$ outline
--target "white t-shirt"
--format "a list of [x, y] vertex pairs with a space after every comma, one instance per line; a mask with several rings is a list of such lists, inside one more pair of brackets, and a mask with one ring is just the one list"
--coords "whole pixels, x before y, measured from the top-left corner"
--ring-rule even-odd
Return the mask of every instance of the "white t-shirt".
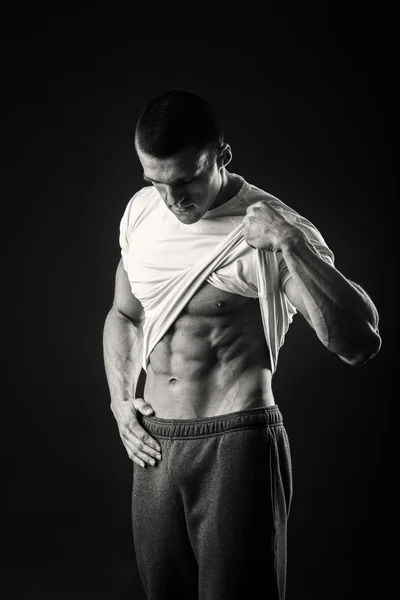
[[313, 224], [278, 199], [237, 176], [243, 182], [238, 194], [219, 207], [208, 211], [199, 222], [189, 225], [183, 224], [169, 211], [155, 187], [147, 185], [132, 197], [126, 208], [120, 224], [120, 243], [123, 262], [134, 295], [141, 303], [145, 312], [143, 368], [146, 369], [151, 352], [200, 286], [205, 281], [222, 290], [248, 297], [259, 298], [265, 336], [270, 354], [272, 372], [276, 370], [279, 349], [283, 344], [285, 335], [296, 310], [290, 303], [284, 293], [284, 287], [290, 276], [282, 254], [252, 249], [244, 240], [242, 222], [248, 206], [261, 200], [266, 200], [283, 214], [287, 213], [302, 230], [321, 257], [333, 265], [335, 257]]

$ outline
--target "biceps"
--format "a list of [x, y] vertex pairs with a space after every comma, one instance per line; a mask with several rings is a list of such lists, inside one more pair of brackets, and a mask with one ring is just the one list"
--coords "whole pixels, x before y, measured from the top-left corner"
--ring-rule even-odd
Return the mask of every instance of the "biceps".
[[114, 305], [119, 312], [127, 317], [132, 321], [136, 323], [141, 323], [144, 319], [144, 312], [141, 304], [132, 293], [129, 280], [121, 259], [118, 265], [116, 273], [115, 282]]

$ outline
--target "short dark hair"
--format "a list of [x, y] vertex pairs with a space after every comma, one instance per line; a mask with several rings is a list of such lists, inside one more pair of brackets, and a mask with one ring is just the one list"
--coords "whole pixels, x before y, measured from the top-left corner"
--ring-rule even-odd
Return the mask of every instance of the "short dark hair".
[[157, 96], [146, 105], [139, 118], [135, 130], [135, 146], [146, 154], [159, 158], [168, 158], [188, 146], [194, 146], [200, 149], [216, 149], [223, 143], [224, 137], [213, 110], [207, 101], [195, 93], [179, 89], [173, 89]]

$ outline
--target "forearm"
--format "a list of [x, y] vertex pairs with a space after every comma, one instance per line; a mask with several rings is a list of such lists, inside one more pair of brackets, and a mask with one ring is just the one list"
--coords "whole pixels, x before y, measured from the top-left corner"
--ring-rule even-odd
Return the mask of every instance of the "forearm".
[[378, 322], [378, 313], [370, 298], [361, 288], [347, 279], [333, 266], [329, 264], [320, 257], [304, 235], [296, 235], [288, 239], [282, 246], [282, 251], [284, 259], [306, 309], [312, 325], [319, 339], [328, 349], [354, 364], [364, 362], [370, 358], [378, 351], [380, 344], [380, 338], [377, 332]]
[[142, 366], [142, 342], [143, 338], [142, 327], [140, 324], [134, 325], [131, 320], [123, 316], [114, 306], [107, 315], [104, 327], [103, 340], [103, 350], [105, 370], [110, 392], [112, 406], [119, 403], [129, 400], [133, 400], [135, 392]]

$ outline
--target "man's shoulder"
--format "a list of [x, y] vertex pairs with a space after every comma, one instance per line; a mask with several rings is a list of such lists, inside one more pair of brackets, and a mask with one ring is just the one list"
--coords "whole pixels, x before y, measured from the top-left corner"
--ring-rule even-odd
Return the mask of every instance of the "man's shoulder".
[[315, 224], [302, 214], [289, 205], [284, 202], [277, 197], [253, 185], [250, 185], [251, 191], [248, 196], [251, 201], [249, 205], [262, 200], [266, 201], [274, 208], [282, 214], [291, 222], [300, 227], [314, 246], [323, 256], [328, 258], [332, 263], [334, 260], [334, 255], [328, 246], [323, 236]]
[[146, 206], [149, 204], [157, 204], [160, 200], [160, 196], [157, 190], [154, 186], [150, 185], [151, 186], [145, 186], [140, 189], [133, 195], [129, 201], [127, 206], [134, 206], [136, 210]]
[[158, 192], [154, 186], [144, 186], [133, 195], [127, 204], [125, 210], [125, 218], [129, 223], [138, 219], [140, 219], [150, 213], [160, 202], [161, 198]]
[[120, 230], [122, 231], [128, 240], [138, 226], [146, 219], [159, 204], [162, 199], [156, 189], [152, 186], [145, 186], [136, 192], [127, 204], [120, 222]]
[[265, 201], [269, 203], [274, 207], [296, 213], [293, 208], [286, 204], [276, 196], [269, 192], [253, 184], [248, 183], [248, 192], [246, 195], [246, 203], [250, 205], [254, 204], [260, 201]]

